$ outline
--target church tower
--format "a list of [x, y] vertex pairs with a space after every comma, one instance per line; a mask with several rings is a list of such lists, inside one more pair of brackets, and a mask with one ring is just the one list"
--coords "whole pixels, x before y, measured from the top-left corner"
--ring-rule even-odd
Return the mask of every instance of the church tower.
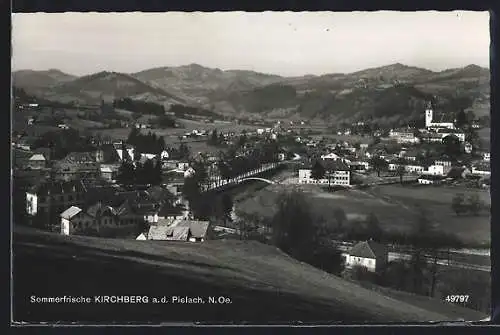
[[432, 123], [433, 117], [433, 112], [431, 104], [429, 103], [427, 106], [425, 113], [425, 125], [426, 127], [430, 127]]

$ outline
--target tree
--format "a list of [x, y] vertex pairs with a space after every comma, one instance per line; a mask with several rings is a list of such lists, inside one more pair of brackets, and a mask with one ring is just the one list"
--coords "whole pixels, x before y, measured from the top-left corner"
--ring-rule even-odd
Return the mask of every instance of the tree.
[[163, 177], [162, 164], [160, 159], [157, 159], [152, 172], [151, 180], [151, 184], [155, 185], [159, 185], [162, 183], [163, 179]]
[[291, 256], [300, 260], [310, 260], [311, 254], [315, 240], [315, 233], [313, 227], [313, 216], [310, 211], [310, 207], [307, 202], [305, 196], [299, 191], [295, 190], [287, 193], [283, 193], [278, 197], [277, 202], [278, 209], [273, 218], [273, 238], [274, 244], [286, 253], [290, 254]]
[[337, 229], [340, 230], [342, 229], [345, 222], [347, 221], [347, 217], [345, 211], [341, 208], [336, 208], [333, 212], [333, 216], [337, 224]]
[[451, 206], [453, 211], [455, 212], [457, 216], [461, 214], [466, 212], [467, 210], [465, 203], [465, 199], [464, 194], [460, 193], [458, 193], [453, 197]]
[[469, 196], [467, 200], [467, 208], [472, 214], [476, 216], [479, 215], [480, 212], [482, 208], [482, 203], [477, 193], [474, 193]]
[[374, 241], [380, 242], [382, 237], [383, 233], [382, 229], [380, 228], [380, 224], [378, 219], [374, 213], [370, 213], [367, 218], [367, 227], [368, 233]]
[[311, 171], [311, 177], [317, 181], [323, 178], [324, 178], [326, 172], [325, 169], [319, 160], [317, 160], [314, 164]]
[[123, 160], [118, 171], [117, 180], [120, 183], [126, 185], [130, 185], [134, 184], [135, 180], [135, 170], [134, 166], [131, 162]]
[[400, 164], [397, 166], [396, 173], [399, 176], [401, 185], [403, 185], [403, 178], [406, 173], [406, 170], [404, 165]]
[[443, 138], [444, 150], [444, 154], [448, 155], [449, 157], [454, 158], [456, 159], [461, 153], [461, 148], [460, 141], [457, 136], [453, 135], [449, 135]]
[[230, 195], [226, 193], [225, 192], [222, 196], [221, 203], [222, 201], [222, 208], [224, 215], [224, 223], [227, 220], [231, 221], [231, 216], [233, 208], [233, 201]]
[[208, 142], [210, 145], [214, 145], [214, 146], [219, 144], [219, 137], [216, 129], [214, 129], [211, 134], [210, 139], [209, 137]]
[[375, 171], [377, 172], [377, 176], [380, 177], [380, 172], [384, 171], [386, 170], [388, 166], [388, 162], [385, 160], [379, 157], [372, 157], [374, 158], [370, 159], [370, 164]]
[[462, 109], [456, 114], [455, 126], [460, 129], [467, 125], [468, 121], [467, 116], [464, 110]]

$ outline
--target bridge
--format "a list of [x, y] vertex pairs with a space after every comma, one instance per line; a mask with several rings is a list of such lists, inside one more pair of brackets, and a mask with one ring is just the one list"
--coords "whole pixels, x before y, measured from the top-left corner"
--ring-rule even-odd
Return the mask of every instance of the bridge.
[[268, 179], [257, 177], [250, 177], [248, 178], [244, 178], [239, 180], [239, 182], [241, 182], [251, 180], [256, 180], [265, 182], [269, 184], [277, 184], [277, 182]]

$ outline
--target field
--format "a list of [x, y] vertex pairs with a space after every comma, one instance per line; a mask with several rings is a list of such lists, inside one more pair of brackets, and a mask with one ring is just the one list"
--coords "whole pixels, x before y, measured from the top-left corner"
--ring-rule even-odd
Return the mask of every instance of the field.
[[[409, 231], [414, 226], [420, 210], [416, 206], [424, 208], [429, 217], [439, 230], [455, 234], [465, 243], [470, 246], [490, 245], [490, 215], [486, 212], [477, 217], [471, 216], [463, 216], [457, 217], [451, 208], [451, 200], [454, 195], [459, 192], [466, 194], [477, 192], [485, 203], [490, 204], [489, 192], [453, 188], [439, 187], [384, 185], [366, 191], [356, 190], [345, 190], [329, 193], [319, 190], [317, 186], [307, 185], [304, 189], [314, 212], [331, 219], [334, 208], [342, 208], [346, 213], [351, 224], [359, 224], [359, 221], [365, 219], [369, 213], [373, 213], [377, 216], [383, 229], [397, 231]], [[240, 203], [237, 208], [240, 211], [270, 217], [275, 213], [275, 200], [279, 191], [291, 187], [287, 185], [270, 186], [254, 194], [255, 196]]]
[[[411, 298], [397, 299], [389, 295], [366, 289], [292, 259], [275, 248], [252, 241], [216, 240], [199, 244], [126, 240], [83, 237], [44, 233], [16, 226], [13, 239], [15, 286], [13, 318], [20, 321], [130, 321], [147, 322], [188, 321], [223, 322], [227, 321], [268, 322], [299, 320], [306, 322], [336, 321], [351, 322], [406, 322], [466, 319], [479, 320], [485, 317], [483, 313], [444, 304], [437, 300], [420, 301], [418, 308]], [[149, 296], [150, 303], [138, 304], [36, 304], [30, 303], [30, 296], [73, 296], [124, 295]], [[154, 304], [152, 298], [170, 297], [175, 296], [185, 297], [227, 297], [232, 301], [228, 304]], [[44, 281], [31, 280], [43, 277]]]

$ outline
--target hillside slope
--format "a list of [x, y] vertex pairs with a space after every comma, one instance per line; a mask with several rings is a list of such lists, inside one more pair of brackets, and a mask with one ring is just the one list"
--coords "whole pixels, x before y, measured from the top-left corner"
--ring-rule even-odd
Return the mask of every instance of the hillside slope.
[[[180, 321], [229, 322], [234, 321], [265, 322], [299, 320], [306, 322], [398, 322], [455, 320], [461, 318], [468, 320], [479, 320], [485, 317], [481, 313], [431, 300], [425, 303], [419, 302], [419, 307], [361, 287], [294, 260], [272, 247], [255, 242], [220, 240], [194, 244], [92, 238], [88, 237], [68, 237], [16, 227], [14, 233], [14, 319], [30, 321]], [[206, 304], [114, 304], [29, 304], [31, 295], [44, 296], [146, 295], [150, 297], [177, 296], [202, 297]], [[231, 304], [208, 304], [208, 296], [224, 296], [231, 299]]]
[[70, 81], [63, 82], [45, 89], [42, 94], [44, 98], [65, 102], [76, 101], [87, 104], [93, 104], [100, 103], [101, 99], [110, 100], [117, 98], [128, 97], [145, 101], [153, 101], [159, 103], [167, 104], [184, 103], [184, 99], [178, 97], [159, 88], [153, 87], [131, 76], [122, 73], [102, 71], [91, 75], [80, 77]]
[[193, 99], [199, 102], [209, 103], [208, 96], [214, 92], [221, 91], [228, 92], [251, 89], [255, 87], [262, 86], [276, 82], [282, 79], [278, 76], [259, 73], [251, 71], [230, 70], [226, 71], [215, 69], [207, 68], [197, 64], [191, 64], [187, 66], [154, 68], [131, 74], [131, 76], [151, 85], [174, 93], [180, 96]]
[[19, 87], [36, 89], [37, 88], [43, 88], [50, 87], [62, 83], [76, 79], [77, 77], [73, 75], [65, 73], [59, 70], [55, 69], [52, 69], [44, 71], [24, 70], [15, 71], [12, 73], [12, 77], [13, 85]]

